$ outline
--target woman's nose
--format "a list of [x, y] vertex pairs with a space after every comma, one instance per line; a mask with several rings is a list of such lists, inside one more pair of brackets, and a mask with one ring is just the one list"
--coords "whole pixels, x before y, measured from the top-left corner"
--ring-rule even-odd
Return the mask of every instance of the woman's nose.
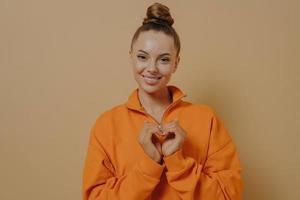
[[153, 73], [157, 73], [158, 71], [158, 67], [157, 69], [156, 63], [150, 63], [147, 68], [147, 71]]

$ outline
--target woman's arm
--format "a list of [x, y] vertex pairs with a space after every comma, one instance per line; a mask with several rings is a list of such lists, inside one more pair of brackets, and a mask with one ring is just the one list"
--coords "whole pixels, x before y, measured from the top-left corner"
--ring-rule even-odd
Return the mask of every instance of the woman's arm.
[[[105, 119], [102, 119], [97, 126], [97, 131], [94, 126], [91, 133], [84, 169], [83, 178], [83, 200], [112, 200], [116, 199], [120, 200], [125, 199], [135, 200], [146, 199], [151, 193], [160, 180], [161, 173], [163, 172], [164, 167], [155, 162], [150, 158], [146, 156], [130, 171], [126, 174], [121, 176], [117, 176], [107, 153], [98, 138], [96, 133], [100, 131], [106, 131], [106, 134], [110, 134], [109, 128], [109, 120]], [[102, 126], [104, 130], [100, 130]]]
[[188, 157], [185, 158], [181, 149], [169, 156], [163, 158], [168, 172], [166, 173], [169, 184], [177, 191], [179, 196], [183, 199], [187, 199], [196, 200], [200, 199], [211, 200], [236, 200], [241, 199], [242, 183], [240, 173], [241, 168], [237, 153], [236, 148], [226, 130], [220, 121], [214, 116], [211, 121], [211, 129], [210, 138], [206, 162], [203, 166], [192, 158]]

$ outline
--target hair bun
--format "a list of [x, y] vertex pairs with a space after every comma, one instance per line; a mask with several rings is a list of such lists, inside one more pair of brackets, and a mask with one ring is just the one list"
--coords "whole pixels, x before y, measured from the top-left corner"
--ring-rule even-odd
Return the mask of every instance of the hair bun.
[[159, 3], [155, 3], [148, 7], [147, 12], [147, 16], [148, 17], [144, 18], [143, 25], [149, 23], [166, 24], [164, 25], [172, 26], [172, 25], [174, 22], [173, 18], [172, 18], [168, 7]]

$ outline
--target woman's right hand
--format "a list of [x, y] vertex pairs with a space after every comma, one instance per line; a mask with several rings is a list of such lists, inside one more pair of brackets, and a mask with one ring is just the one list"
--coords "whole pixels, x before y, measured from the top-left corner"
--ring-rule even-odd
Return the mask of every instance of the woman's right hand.
[[153, 160], [158, 163], [160, 163], [162, 157], [161, 148], [161, 144], [155, 140], [156, 137], [153, 137], [153, 135], [160, 132], [159, 128], [157, 127], [158, 126], [147, 121], [145, 121], [144, 124], [144, 126], [140, 132], [138, 137], [138, 141], [141, 146], [146, 154]]

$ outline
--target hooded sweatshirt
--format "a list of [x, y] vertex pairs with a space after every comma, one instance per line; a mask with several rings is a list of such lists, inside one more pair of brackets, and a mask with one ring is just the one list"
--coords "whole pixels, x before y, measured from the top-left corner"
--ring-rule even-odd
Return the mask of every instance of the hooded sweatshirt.
[[[107, 110], [98, 117], [91, 129], [88, 147], [83, 172], [83, 200], [90, 200], [178, 200], [233, 200], [240, 199], [243, 186], [240, 174], [241, 168], [236, 147], [226, 129], [213, 110], [208, 105], [190, 103], [182, 99], [187, 95], [176, 86], [167, 86], [172, 98], [172, 102], [165, 111], [161, 122], [157, 121], [145, 111], [138, 98], [138, 89], [135, 89], [129, 97], [127, 102]], [[144, 152], [137, 139], [145, 120], [162, 125], [170, 122], [177, 118], [181, 128], [186, 132], [187, 136], [181, 148], [173, 154], [163, 158], [162, 164], [155, 162]]]

